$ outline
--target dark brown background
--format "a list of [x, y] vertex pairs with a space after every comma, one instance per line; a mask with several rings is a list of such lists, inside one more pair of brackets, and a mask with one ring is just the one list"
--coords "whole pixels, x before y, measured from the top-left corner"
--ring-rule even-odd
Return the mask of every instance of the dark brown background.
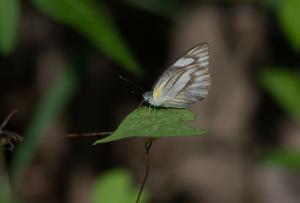
[[[51, 84], [56, 72], [64, 68], [67, 60], [84, 67], [79, 85], [75, 95], [48, 130], [18, 190], [21, 197], [28, 202], [61, 202], [84, 203], [89, 201], [89, 191], [95, 177], [110, 169], [117, 167], [127, 168], [134, 176], [136, 185], [141, 182], [144, 168], [144, 151], [142, 138], [130, 139], [102, 145], [91, 146], [96, 138], [81, 138], [59, 139], [67, 133], [106, 131], [114, 130], [126, 115], [137, 107], [142, 99], [140, 94], [130, 94], [136, 89], [117, 77], [121, 75], [138, 84], [145, 90], [150, 89], [153, 83], [163, 70], [188, 49], [198, 43], [205, 41], [209, 43], [211, 48], [211, 63], [210, 70], [212, 82], [208, 97], [204, 101], [193, 104], [190, 108], [199, 118], [193, 123], [210, 131], [206, 137], [173, 138], [155, 140], [151, 153], [151, 174], [147, 183], [152, 202], [177, 203], [201, 202], [208, 203], [254, 203], [295, 203], [300, 201], [299, 190], [299, 173], [276, 166], [265, 165], [261, 162], [264, 152], [277, 148], [298, 149], [300, 145], [300, 132], [299, 123], [295, 122], [262, 88], [258, 78], [260, 72], [263, 68], [274, 65], [286, 65], [295, 71], [299, 65], [299, 56], [287, 41], [278, 23], [278, 19], [272, 11], [256, 3], [240, 3], [203, 1], [199, 2], [191, 1], [182, 2], [181, 12], [173, 17], [166, 17], [137, 8], [123, 1], [105, 1], [110, 13], [130, 48], [148, 75], [142, 79], [130, 74], [112, 60], [108, 58], [84, 37], [73, 29], [60, 23], [41, 13], [27, 1], [22, 1], [21, 23], [18, 34], [17, 47], [10, 56], [0, 56], [0, 115], [2, 119], [14, 108], [19, 109], [19, 113], [12, 119], [6, 128], [22, 134], [30, 122], [36, 106]], [[7, 164], [11, 163], [14, 153], [6, 152]]]

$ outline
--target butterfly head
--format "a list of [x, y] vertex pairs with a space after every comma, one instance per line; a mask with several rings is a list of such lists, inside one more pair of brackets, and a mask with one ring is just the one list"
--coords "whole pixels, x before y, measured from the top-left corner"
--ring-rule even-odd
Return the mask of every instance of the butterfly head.
[[148, 91], [144, 93], [143, 96], [144, 100], [148, 102], [148, 103], [152, 103], [153, 97], [152, 96], [152, 92], [150, 91]]

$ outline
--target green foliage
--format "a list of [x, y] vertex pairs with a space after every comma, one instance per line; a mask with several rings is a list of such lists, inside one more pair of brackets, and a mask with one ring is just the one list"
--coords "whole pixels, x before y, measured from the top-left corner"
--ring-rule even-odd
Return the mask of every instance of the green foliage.
[[158, 138], [164, 137], [179, 136], [191, 136], [204, 135], [207, 133], [205, 130], [193, 127], [185, 123], [185, 121], [191, 121], [195, 119], [195, 115], [191, 112], [185, 109], [162, 109], [154, 110], [151, 114], [147, 107], [141, 107], [128, 115], [113, 134], [103, 139], [98, 140], [95, 144], [109, 142], [121, 139], [132, 137]]
[[12, 168], [12, 172], [13, 176], [18, 175], [31, 159], [37, 147], [38, 143], [40, 139], [51, 122], [62, 110], [66, 105], [73, 95], [78, 83], [79, 74], [74, 68], [63, 71], [59, 76], [58, 79], [53, 86], [40, 102], [35, 113], [32, 121], [25, 134], [26, 139], [25, 139], [16, 152], [15, 158], [13, 162]]
[[291, 45], [295, 47], [299, 52], [300, 50], [300, 28], [299, 24], [300, 20], [300, 1], [298, 0], [281, 0], [278, 4], [277, 11], [279, 19], [280, 22], [283, 30], [290, 41]]
[[0, 51], [4, 54], [10, 54], [15, 46], [16, 37], [17, 33], [17, 29], [19, 22], [19, 0], [0, 0]]
[[[138, 193], [138, 189], [132, 186], [132, 178], [126, 170], [122, 169], [117, 169], [110, 171], [96, 179], [96, 180], [92, 188], [91, 203], [134, 203]], [[141, 203], [146, 203], [148, 198], [147, 192], [144, 191], [141, 198]]]
[[[300, 121], [300, 73], [294, 73], [283, 68], [279, 69], [274, 68], [263, 71], [261, 75], [261, 79], [263, 86], [274, 99], [276, 101], [281, 105], [284, 110], [288, 112], [291, 116]], [[282, 29], [290, 43], [297, 51], [300, 51], [300, 28], [299, 24], [300, 20], [300, 0], [264, 0], [270, 8], [275, 9]], [[268, 163], [277, 164], [281, 166], [285, 167], [289, 169], [300, 169], [300, 152], [289, 151], [279, 150], [275, 151], [269, 152], [265, 158], [265, 161]]]
[[283, 69], [269, 69], [262, 72], [261, 76], [261, 80], [264, 87], [277, 102], [288, 112], [294, 117], [300, 121], [300, 75]]
[[268, 153], [265, 157], [264, 162], [268, 164], [276, 164], [284, 167], [288, 169], [296, 170], [300, 170], [300, 151], [292, 151], [278, 150], [276, 151], [272, 151]]
[[[300, 121], [300, 75], [287, 70], [281, 69], [276, 69], [272, 68], [274, 69], [269, 69], [262, 72], [261, 76], [261, 80], [264, 87], [270, 94], [288, 113], [299, 121]], [[264, 158], [264, 162], [269, 164], [269, 163], [278, 165], [287, 168], [287, 169], [298, 170], [300, 169], [300, 152], [292, 151], [276, 150], [278, 151], [272, 151], [267, 154]]]
[[106, 13], [102, 5], [98, 1], [97, 5], [93, 0], [32, 0], [36, 7], [50, 16], [61, 22], [71, 26], [80, 32], [84, 35], [100, 49], [107, 55], [115, 60], [119, 63], [129, 71], [139, 76], [143, 75], [142, 74], [142, 70], [135, 60], [133, 56], [127, 47], [124, 41], [117, 31], [114, 25], [109, 17]]
[[4, 155], [2, 147], [0, 145], [0, 203], [11, 203], [13, 202], [13, 198], [11, 188], [9, 183], [9, 179], [6, 171], [4, 158], [3, 153]]

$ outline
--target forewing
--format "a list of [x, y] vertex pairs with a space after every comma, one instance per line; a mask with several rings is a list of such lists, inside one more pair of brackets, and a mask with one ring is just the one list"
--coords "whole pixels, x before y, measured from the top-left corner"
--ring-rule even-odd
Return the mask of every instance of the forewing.
[[[174, 78], [174, 77], [179, 70], [182, 70], [194, 64], [197, 65], [197, 63], [204, 67], [208, 66], [209, 60], [208, 49], [209, 47], [207, 43], [202, 43], [194, 47], [184, 54], [179, 58], [178, 58], [174, 64], [164, 71], [160, 78], [158, 79], [154, 85], [153, 90], [157, 88], [170, 79]], [[198, 59], [201, 59], [198, 61], [194, 61]]]
[[210, 77], [208, 72], [209, 62], [209, 49], [207, 43], [203, 43], [193, 48], [175, 62], [170, 68], [166, 70], [162, 77], [165, 77], [159, 82], [161, 89], [161, 94], [162, 106], [178, 108], [185, 108], [195, 101], [200, 100], [206, 97], [210, 83]]

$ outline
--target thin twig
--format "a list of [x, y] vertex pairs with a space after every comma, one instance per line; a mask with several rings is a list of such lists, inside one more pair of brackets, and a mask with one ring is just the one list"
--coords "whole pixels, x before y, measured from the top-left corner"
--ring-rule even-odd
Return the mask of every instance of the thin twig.
[[14, 114], [18, 112], [19, 111], [15, 110], [8, 115], [2, 123], [0, 127], [0, 146], [6, 146], [4, 147], [12, 152], [15, 147], [15, 145], [19, 143], [23, 140], [22, 136], [21, 136], [18, 134], [17, 133], [6, 130], [3, 130], [4, 128], [7, 124]]
[[109, 131], [111, 132], [98, 132], [88, 133], [72, 134], [68, 134], [64, 137], [70, 138], [83, 137], [87, 137], [100, 136], [109, 135], [113, 133], [113, 131]]
[[148, 139], [145, 143], [145, 160], [146, 164], [145, 173], [140, 189], [136, 200], [136, 203], [139, 203], [139, 201], [141, 197], [143, 190], [149, 174], [150, 166], [150, 159], [149, 155], [153, 140], [152, 139]]
[[[15, 144], [22, 142], [23, 138], [22, 136], [16, 133], [10, 131], [4, 130], [3, 130], [14, 114], [18, 112], [17, 110], [13, 110], [5, 119], [0, 126], [0, 146], [3, 145], [8, 145], [10, 150], [14, 150], [13, 149], [15, 146]], [[64, 135], [65, 138], [69, 138], [86, 137], [103, 136], [112, 134], [114, 132], [94, 132], [90, 133], [86, 133], [70, 134]]]
[[13, 110], [6, 118], [2, 123], [0, 127], [0, 131], [4, 130], [3, 129], [7, 124], [14, 114], [18, 112], [18, 110]]

